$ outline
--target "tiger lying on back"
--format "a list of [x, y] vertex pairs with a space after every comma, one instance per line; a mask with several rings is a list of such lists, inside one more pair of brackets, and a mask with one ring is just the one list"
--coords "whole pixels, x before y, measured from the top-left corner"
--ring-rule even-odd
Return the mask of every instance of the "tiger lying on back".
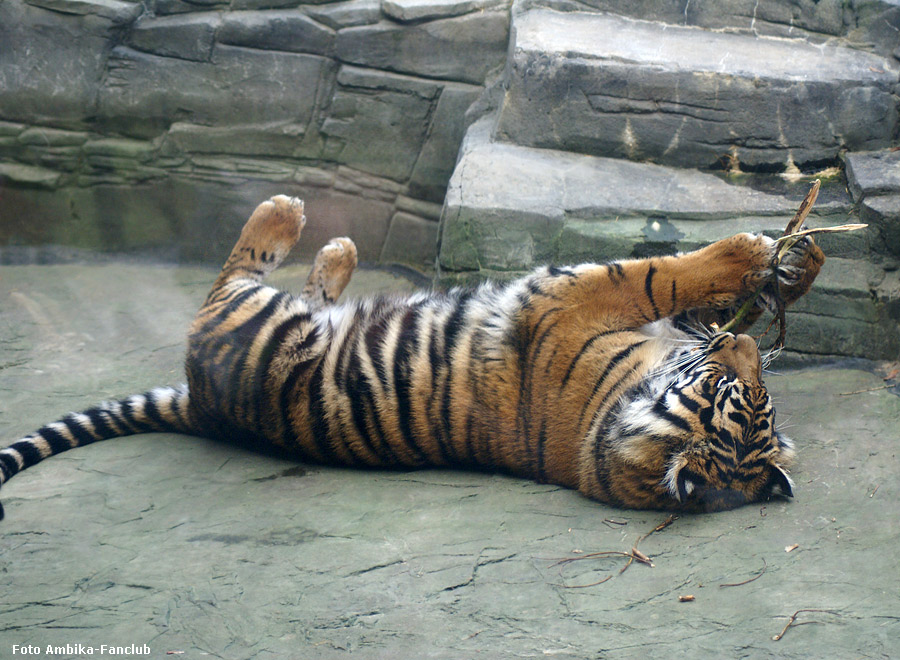
[[[501, 471], [580, 490], [585, 496], [621, 507], [713, 511], [793, 493], [786, 471], [794, 454], [790, 440], [775, 431], [773, 406], [761, 379], [761, 357], [751, 337], [691, 329], [692, 319], [722, 317], [765, 282], [789, 304], [808, 291], [825, 258], [809, 238], [796, 245], [778, 267], [778, 285], [770, 282], [773, 240], [743, 233], [688, 254], [568, 268], [543, 267], [510, 284], [486, 284], [477, 289], [370, 299], [334, 305], [356, 265], [356, 248], [348, 238], [334, 239], [321, 250], [299, 298], [261, 284], [298, 240], [305, 221], [302, 201], [279, 195], [261, 204], [253, 213], [190, 329], [186, 362], [188, 385], [151, 391], [69, 415], [0, 451], [0, 484], [44, 458], [97, 440], [152, 431], [179, 432], [271, 449], [303, 461], [371, 467], [461, 466]], [[757, 306], [748, 324], [763, 310]]]

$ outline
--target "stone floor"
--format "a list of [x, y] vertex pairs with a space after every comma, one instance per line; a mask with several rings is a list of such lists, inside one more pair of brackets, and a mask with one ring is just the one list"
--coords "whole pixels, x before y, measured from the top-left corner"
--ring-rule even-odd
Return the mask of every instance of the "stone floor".
[[[620, 511], [585, 500], [575, 492], [500, 476], [440, 471], [406, 473], [364, 472], [292, 464], [199, 439], [159, 434], [123, 438], [69, 452], [18, 476], [0, 491], [7, 517], [0, 525], [0, 658], [21, 657], [20, 646], [37, 645], [42, 658], [100, 657], [104, 645], [150, 649], [150, 657], [253, 659], [569, 658], [900, 658], [900, 400], [875, 371], [857, 365], [788, 372], [767, 381], [800, 452], [795, 499], [713, 515], [685, 516], [643, 539], [667, 518], [664, 513]], [[179, 382], [185, 328], [215, 274], [210, 270], [113, 263], [103, 265], [0, 267], [0, 432], [7, 443], [69, 410], [160, 384]], [[408, 288], [409, 282], [371, 271], [356, 278], [355, 291]], [[621, 554], [637, 545], [654, 565], [627, 564]], [[277, 272], [279, 284], [300, 283], [297, 268]], [[794, 624], [776, 639], [798, 610]]]

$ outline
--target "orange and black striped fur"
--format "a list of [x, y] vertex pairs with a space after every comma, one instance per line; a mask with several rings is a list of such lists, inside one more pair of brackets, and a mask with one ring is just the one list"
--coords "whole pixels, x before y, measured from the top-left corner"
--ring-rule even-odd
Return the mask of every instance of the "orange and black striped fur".
[[51, 455], [102, 439], [150, 431], [175, 431], [277, 450], [298, 460], [366, 467], [458, 466], [501, 471], [576, 489], [588, 497], [622, 507], [713, 511], [792, 492], [787, 470], [794, 453], [790, 441], [775, 431], [773, 406], [761, 378], [761, 357], [751, 337], [691, 329], [690, 318], [723, 316], [764, 283], [790, 303], [807, 291], [825, 258], [808, 238], [793, 248], [778, 269], [778, 282], [770, 280], [773, 240], [743, 233], [688, 254], [563, 268], [543, 267], [510, 284], [484, 284], [477, 289], [369, 299], [334, 305], [356, 265], [356, 250], [350, 239], [335, 239], [321, 250], [302, 295], [297, 297], [261, 284], [298, 240], [305, 222], [302, 201], [278, 195], [255, 209], [190, 330], [186, 360], [187, 386], [161, 388], [63, 417], [0, 451], [0, 482]]

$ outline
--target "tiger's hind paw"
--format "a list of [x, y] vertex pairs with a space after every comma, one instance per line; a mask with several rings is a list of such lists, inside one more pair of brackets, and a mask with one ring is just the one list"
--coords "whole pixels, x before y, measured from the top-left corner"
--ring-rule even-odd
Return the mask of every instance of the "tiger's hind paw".
[[219, 280], [227, 280], [237, 277], [245, 277], [260, 280], [277, 267], [286, 256], [299, 239], [306, 222], [302, 200], [284, 195], [277, 195], [258, 205], [243, 228], [241, 234], [226, 263]]
[[302, 291], [300, 295], [313, 303], [323, 304], [330, 304], [337, 300], [349, 282], [358, 262], [356, 246], [352, 240], [346, 237], [332, 238], [317, 254], [313, 266]]

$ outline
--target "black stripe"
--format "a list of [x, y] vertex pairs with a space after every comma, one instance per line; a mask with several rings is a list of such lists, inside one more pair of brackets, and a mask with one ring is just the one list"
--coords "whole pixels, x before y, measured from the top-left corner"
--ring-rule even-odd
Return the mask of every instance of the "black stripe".
[[441, 455], [445, 462], [450, 462], [446, 449], [442, 443], [439, 410], [435, 411], [439, 406], [439, 386], [438, 379], [442, 371], [442, 357], [438, 347], [438, 337], [442, 330], [436, 324], [433, 317], [429, 330], [428, 352], [429, 366], [432, 384], [431, 392], [426, 405], [427, 422], [431, 432], [431, 437], [437, 444]]
[[657, 270], [655, 266], [650, 262], [644, 284], [645, 292], [653, 310], [654, 320], [658, 320], [660, 317], [660, 313], [654, 298], [652, 287], [653, 279]]
[[253, 406], [254, 399], [262, 395], [262, 383], [257, 379], [248, 380], [243, 371], [250, 357], [250, 350], [262, 329], [271, 319], [284, 300], [293, 296], [285, 292], [278, 292], [259, 310], [229, 333], [234, 361], [230, 368], [230, 375], [228, 389], [225, 393], [226, 401], [230, 398], [239, 414], [243, 413], [246, 421], [254, 425], [259, 423], [258, 417], [251, 417], [259, 409], [259, 405]]
[[692, 413], [696, 414], [701, 408], [701, 404], [688, 397], [683, 391], [678, 391], [679, 402]]
[[544, 449], [547, 441], [546, 428], [546, 418], [542, 419], [542, 420], [538, 435], [536, 448], [537, 460], [537, 467], [535, 479], [539, 483], [546, 483], [547, 479], [546, 478], [544, 462]]
[[[309, 421], [314, 443], [320, 455], [330, 462], [338, 462], [338, 458], [330, 443], [328, 422], [325, 411], [322, 390], [324, 378], [324, 368], [327, 356], [322, 356], [311, 378], [308, 390], [308, 409]], [[284, 400], [288, 391], [286, 387], [282, 392], [282, 404], [286, 412], [286, 406], [293, 402], [288, 403]], [[294, 377], [294, 372], [306, 368], [306, 362], [294, 368], [289, 380]]]
[[384, 361], [384, 345], [388, 327], [392, 321], [396, 310], [393, 310], [391, 314], [384, 316], [367, 328], [364, 338], [365, 346], [376, 372], [376, 375], [383, 389], [387, 389], [389, 385], [387, 374], [387, 366]]
[[44, 438], [50, 446], [51, 451], [51, 455], [55, 455], [72, 448], [69, 442], [62, 434], [48, 426], [45, 426], [38, 432], [40, 436]]
[[203, 335], [211, 331], [226, 318], [234, 312], [248, 299], [264, 287], [259, 285], [249, 287], [230, 300], [224, 307], [213, 314], [212, 318], [208, 319], [197, 333], [193, 335]]
[[188, 411], [186, 403], [189, 396], [183, 389], [176, 389], [171, 400], [171, 407], [175, 417], [177, 425], [180, 426], [182, 431], [187, 432], [194, 432], [193, 426], [188, 416]]
[[740, 411], [731, 411], [726, 415], [730, 420], [740, 425], [742, 428], [749, 423], [749, 418], [744, 412]]
[[[253, 399], [253, 417], [260, 425], [263, 420], [263, 407], [266, 401], [263, 395], [264, 385], [268, 382], [267, 375], [275, 355], [282, 349], [298, 353], [304, 351], [314, 342], [318, 335], [315, 325], [311, 323], [311, 316], [307, 314], [296, 314], [278, 324], [269, 337], [259, 356], [253, 378], [253, 382], [260, 383], [260, 391]], [[292, 346], [284, 346], [288, 334], [304, 323], [310, 323], [310, 328], [301, 342]], [[280, 398], [284, 396], [284, 384], [290, 381], [291, 375], [283, 384], [280, 394]], [[292, 375], [297, 365], [290, 370]], [[282, 411], [282, 419], [284, 419], [284, 411]]]
[[[333, 383], [336, 389], [348, 395], [352, 400], [353, 394], [346, 386], [351, 360], [356, 350], [355, 345], [358, 339], [363, 324], [362, 320], [357, 319], [355, 323], [351, 326], [344, 338], [343, 342], [339, 348], [333, 378]], [[354, 452], [352, 444], [346, 441], [347, 435], [343, 419], [338, 415], [338, 422], [341, 434], [345, 440], [343, 446], [351, 458], [350, 464], [367, 464], [359, 455]]]
[[427, 462], [427, 456], [415, 440], [412, 428], [412, 408], [411, 395], [413, 375], [411, 365], [412, 356], [418, 349], [418, 341], [417, 337], [419, 314], [420, 309], [416, 307], [407, 311], [401, 322], [401, 329], [398, 335], [393, 364], [395, 395], [397, 399], [398, 421], [403, 440], [407, 447], [418, 456], [417, 461], [421, 465]]
[[99, 408], [93, 408], [88, 410], [84, 413], [89, 419], [95, 433], [103, 438], [111, 438], [120, 435], [117, 431], [111, 427], [105, 418], [104, 413], [113, 418], [130, 432], [139, 432], [138, 427], [134, 424], [129, 422], [127, 418], [123, 415], [115, 416], [109, 411]]
[[[373, 389], [367, 376], [362, 368], [362, 362], [359, 352], [362, 348], [357, 348], [351, 357], [346, 384], [347, 392], [351, 401], [351, 415], [359, 433], [367, 447], [384, 463], [392, 466], [401, 463], [386, 440], [378, 411], [377, 403]], [[370, 423], [374, 434], [370, 432]]]
[[607, 264], [607, 274], [613, 284], [618, 286], [621, 283], [625, 276], [624, 269], [621, 264], [617, 262]]
[[17, 442], [10, 446], [10, 448], [16, 450], [23, 457], [24, 463], [23, 470], [41, 461], [41, 457], [40, 453], [31, 440], [23, 440]]
[[120, 401], [121, 417], [134, 433], [140, 433], [144, 432], [145, 424], [138, 422], [134, 415], [131, 398]]
[[577, 363], [586, 351], [599, 339], [605, 336], [619, 332], [618, 330], [608, 330], [597, 334], [588, 339], [572, 360], [562, 381], [562, 385], [564, 388], [572, 374]]
[[162, 414], [156, 402], [156, 394], [151, 391], [144, 394], [145, 398], [144, 413], [151, 421], [154, 427], [154, 431], [165, 431], [169, 430], [170, 426], [167, 421], [163, 418]]
[[[529, 465], [532, 461], [531, 428], [532, 422], [531, 417], [532, 407], [530, 397], [532, 390], [534, 372], [533, 368], [546, 342], [546, 338], [556, 326], [559, 321], [554, 321], [545, 328], [541, 335], [531, 341], [530, 354], [525, 350], [519, 349], [519, 393], [517, 423], [522, 424], [519, 433], [526, 456], [525, 460]], [[535, 331], [547, 315], [548, 311], [541, 318], [535, 327]]]
[[679, 416], [673, 413], [667, 408], [662, 400], [658, 400], [654, 406], [654, 413], [668, 422], [686, 432], [690, 432], [692, 429], [689, 423]]
[[440, 412], [441, 425], [440, 429], [441, 433], [437, 438], [441, 453], [448, 462], [453, 462], [450, 452], [452, 440], [451, 397], [453, 370], [453, 354], [458, 336], [463, 327], [464, 318], [468, 301], [473, 296], [472, 292], [464, 292], [457, 301], [457, 306], [448, 318], [444, 326], [444, 348], [445, 382]]
[[603, 372], [596, 382], [591, 394], [585, 402], [581, 411], [578, 424], [580, 426], [583, 421], [589, 405], [603, 385], [611, 372], [620, 362], [626, 358], [637, 348], [643, 344], [646, 340], [631, 344], [617, 353], [611, 358]]
[[82, 446], [93, 443], [96, 439], [92, 433], [83, 427], [81, 425], [73, 416], [68, 416], [62, 420], [66, 425], [68, 429], [75, 439], [79, 446]]
[[671, 295], [671, 308], [670, 315], [674, 314], [677, 308], [677, 284], [675, 279], [672, 280]]
[[13, 476], [18, 473], [19, 469], [18, 464], [13, 457], [3, 453], [0, 450], [0, 470], [2, 470], [4, 478], [3, 481], [6, 481]]

